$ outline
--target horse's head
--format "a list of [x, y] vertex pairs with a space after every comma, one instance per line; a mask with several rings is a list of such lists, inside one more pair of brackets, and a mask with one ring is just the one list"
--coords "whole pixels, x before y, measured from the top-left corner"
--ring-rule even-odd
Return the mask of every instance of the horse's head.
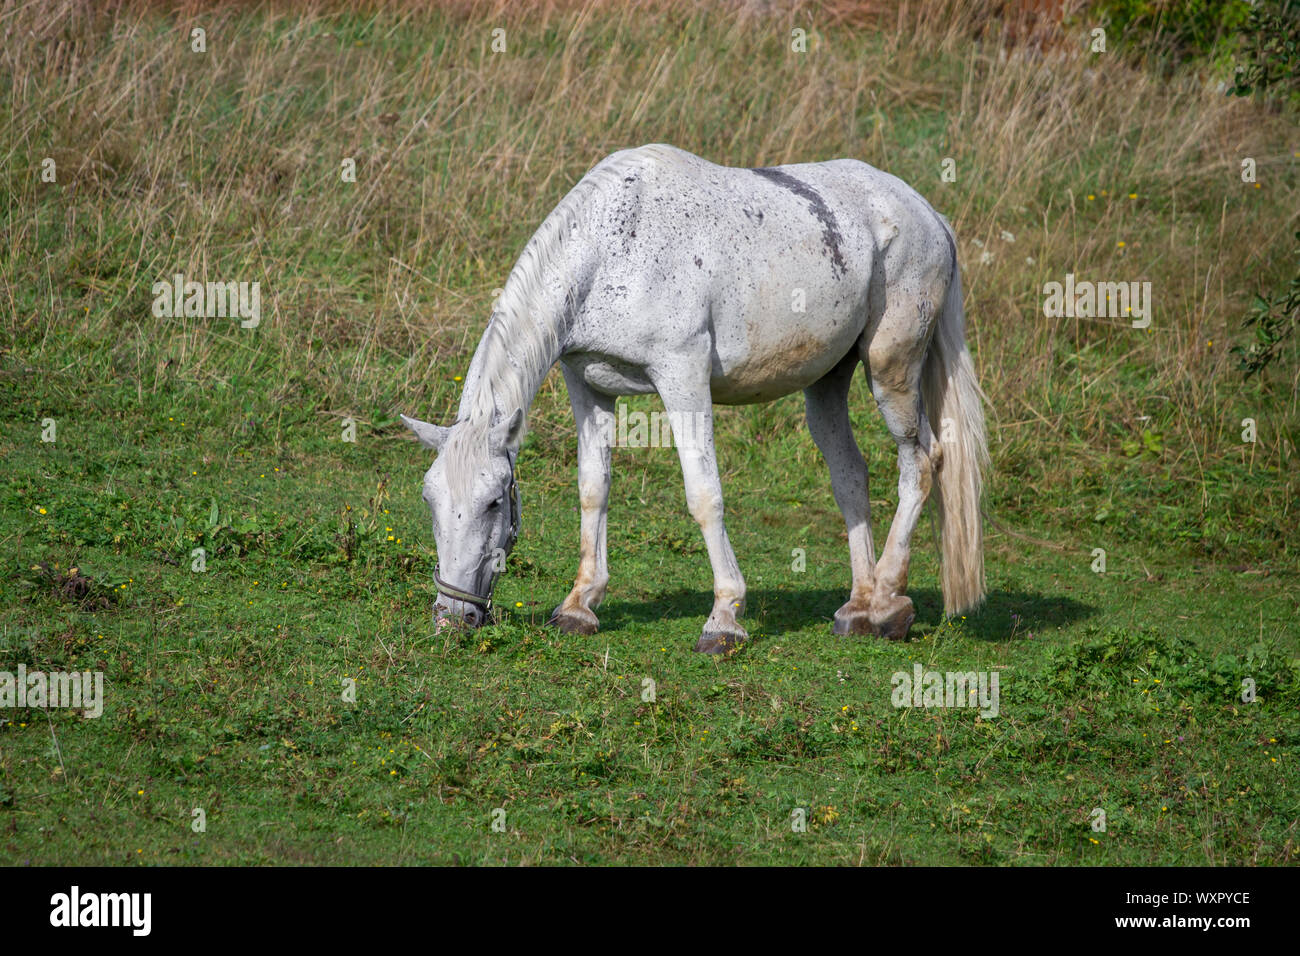
[[430, 509], [438, 560], [434, 578], [438, 591], [433, 611], [439, 629], [446, 623], [461, 623], [475, 627], [487, 622], [493, 587], [517, 536], [519, 524], [519, 499], [514, 477], [514, 462], [522, 434], [524, 415], [520, 409], [507, 419], [498, 420], [486, 428], [464, 421], [444, 427], [401, 416], [423, 445], [439, 453], [423, 479], [423, 496]]

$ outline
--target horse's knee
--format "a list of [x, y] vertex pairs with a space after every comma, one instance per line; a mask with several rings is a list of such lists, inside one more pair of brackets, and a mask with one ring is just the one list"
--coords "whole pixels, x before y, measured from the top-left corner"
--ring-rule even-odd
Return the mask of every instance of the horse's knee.
[[604, 505], [606, 501], [608, 482], [603, 480], [591, 480], [579, 479], [579, 500], [580, 508], [584, 511], [599, 511]]
[[721, 521], [723, 516], [723, 501], [720, 493], [712, 490], [687, 492], [687, 500], [688, 510], [697, 523], [703, 527], [707, 527]]

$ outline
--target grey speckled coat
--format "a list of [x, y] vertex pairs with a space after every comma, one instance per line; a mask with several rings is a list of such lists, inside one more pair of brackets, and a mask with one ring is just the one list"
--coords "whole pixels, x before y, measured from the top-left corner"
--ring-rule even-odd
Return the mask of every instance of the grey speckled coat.
[[[424, 444], [440, 452], [424, 481], [439, 555], [437, 618], [483, 623], [488, 601], [519, 521], [512, 473], [529, 405], [547, 372], [558, 360], [566, 378], [579, 436], [580, 562], [574, 587], [552, 618], [565, 631], [592, 634], [607, 585], [606, 520], [615, 396], [657, 391], [673, 424], [690, 510], [703, 531], [713, 571], [715, 601], [696, 650], [715, 653], [732, 649], [747, 638], [737, 619], [744, 609], [745, 584], [727, 536], [712, 431], [711, 405], [763, 402], [803, 389], [810, 432], [827, 461], [835, 497], [847, 524], [853, 584], [848, 601], [835, 615], [835, 632], [905, 637], [915, 614], [906, 592], [911, 535], [933, 486], [940, 520], [945, 608], [951, 614], [980, 603], [984, 586], [979, 499], [987, 458], [981, 397], [965, 342], [960, 279], [952, 230], [917, 192], [898, 179], [853, 159], [756, 169], [723, 168], [674, 147], [655, 145], [615, 153], [591, 170], [544, 221], [513, 269], [469, 368], [458, 420], [447, 428], [403, 417]], [[874, 396], [899, 449], [899, 506], [878, 563], [872, 541], [866, 467], [848, 423], [847, 394], [857, 365], [865, 364]]]

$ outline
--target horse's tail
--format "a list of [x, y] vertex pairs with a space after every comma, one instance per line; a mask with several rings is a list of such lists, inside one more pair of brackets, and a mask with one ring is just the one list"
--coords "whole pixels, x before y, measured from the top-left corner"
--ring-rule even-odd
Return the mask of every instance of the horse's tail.
[[932, 496], [939, 519], [942, 555], [941, 579], [945, 614], [954, 615], [980, 604], [985, 594], [981, 500], [984, 470], [989, 466], [982, 395], [966, 343], [961, 277], [953, 246], [952, 279], [925, 359], [922, 376], [922, 390], [927, 416], [937, 437], [942, 456], [937, 474], [938, 494]]

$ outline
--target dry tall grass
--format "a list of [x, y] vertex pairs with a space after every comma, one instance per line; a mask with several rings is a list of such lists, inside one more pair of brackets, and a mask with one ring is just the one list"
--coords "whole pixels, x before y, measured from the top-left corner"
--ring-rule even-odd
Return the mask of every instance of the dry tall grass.
[[[1153, 78], [1114, 54], [1087, 55], [1082, 25], [1054, 31], [1055, 43], [1006, 47], [956, 4], [544, 3], [378, 5], [355, 14], [329, 3], [270, 7], [6, 2], [0, 8], [6, 241], [0, 271], [8, 360], [30, 369], [61, 369], [76, 361], [87, 380], [133, 379], [142, 395], [176, 376], [204, 388], [262, 368], [280, 401], [310, 401], [326, 412], [418, 411], [446, 418], [493, 293], [532, 230], [583, 172], [613, 149], [662, 140], [724, 164], [752, 166], [855, 156], [909, 180], [951, 219], [961, 242], [972, 343], [990, 410], [995, 475], [1018, 480], [1025, 495], [1105, 478], [1123, 443], [1159, 421], [1164, 448], [1153, 468], [1208, 505], [1207, 472], [1248, 457], [1271, 478], [1250, 491], [1285, 516], [1296, 482], [1284, 474], [1297, 420], [1295, 381], [1274, 392], [1243, 391], [1226, 348], [1255, 286], [1276, 285], [1289, 263], [1298, 204], [1293, 125], [1248, 102], [1216, 94], [1204, 77]], [[209, 320], [152, 318], [150, 284], [179, 271], [193, 277], [262, 281], [265, 320], [254, 336]], [[1084, 278], [1152, 281], [1155, 321], [1146, 333], [1121, 320], [1044, 319], [1041, 286], [1070, 272]], [[540, 429], [564, 430], [566, 411], [553, 377], [539, 403]], [[1259, 444], [1244, 446], [1236, 434], [1245, 415], [1261, 421]], [[1240, 182], [1241, 158], [1258, 161], [1260, 189]], [[58, 185], [38, 181], [43, 157], [57, 162]], [[342, 158], [356, 158], [357, 183], [339, 181]], [[190, 28], [206, 30], [207, 53], [190, 51]], [[956, 159], [956, 182], [940, 181], [942, 158]], [[807, 30], [807, 53], [791, 51], [793, 29]], [[506, 53], [491, 52], [495, 28], [505, 30]]]

